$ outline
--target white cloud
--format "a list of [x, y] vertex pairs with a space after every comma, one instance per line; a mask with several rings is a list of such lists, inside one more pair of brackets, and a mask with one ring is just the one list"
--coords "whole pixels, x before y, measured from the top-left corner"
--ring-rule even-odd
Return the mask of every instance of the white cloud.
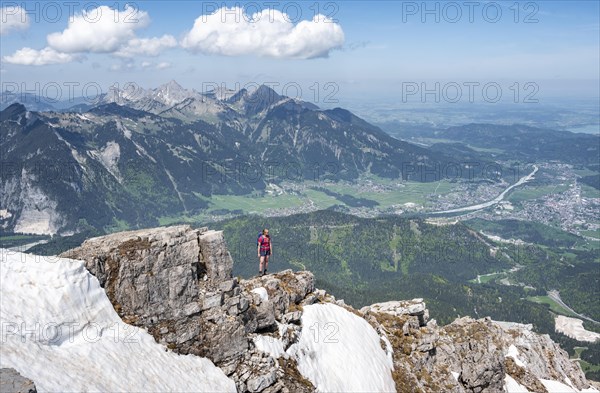
[[147, 61], [143, 61], [141, 64], [142, 69], [143, 68], [147, 68], [153, 65], [152, 64], [152, 63]]
[[171, 63], [167, 62], [160, 62], [162, 63], [157, 64], [156, 68], [159, 70], [161, 70], [166, 69], [171, 67]]
[[41, 50], [37, 50], [27, 47], [26, 47], [16, 51], [13, 55], [5, 56], [3, 57], [3, 61], [13, 64], [26, 65], [34, 65], [36, 66], [52, 64], [60, 64], [69, 62], [74, 60], [75, 56], [68, 54], [58, 52], [51, 48], [47, 47]]
[[128, 4], [123, 11], [104, 6], [78, 14], [70, 20], [68, 26], [64, 31], [48, 34], [47, 39], [49, 46], [58, 51], [67, 53], [84, 52], [107, 53], [115, 52], [135, 38], [135, 30], [145, 27], [149, 24], [150, 18], [146, 12], [135, 9]]
[[146, 38], [133, 38], [124, 46], [114, 53], [116, 56], [125, 57], [134, 57], [139, 55], [152, 56], [157, 56], [166, 49], [169, 49], [177, 46], [177, 41], [172, 35], [163, 35], [162, 37]]
[[17, 30], [26, 30], [29, 26], [29, 19], [24, 8], [14, 5], [12, 6], [7, 6], [0, 8], [0, 35], [4, 35]]
[[305, 20], [294, 25], [291, 21], [289, 16], [277, 10], [264, 10], [251, 16], [245, 15], [243, 9], [239, 7], [227, 8], [223, 7], [210, 15], [203, 15], [197, 18], [191, 30], [186, 33], [181, 42], [183, 47], [193, 52], [231, 56], [252, 55], [280, 58], [291, 58], [304, 59], [322, 57], [327, 57], [332, 49], [341, 47], [344, 42], [344, 33], [340, 25], [322, 15], [316, 15], [311, 21]]
[[[12, 64], [39, 65], [64, 63], [77, 59], [73, 54], [90, 53], [108, 53], [121, 58], [130, 58], [138, 56], [158, 56], [163, 50], [178, 46], [176, 39], [170, 35], [165, 35], [161, 37], [141, 38], [136, 37], [135, 31], [148, 25], [150, 21], [148, 13], [128, 5], [122, 11], [105, 6], [100, 6], [94, 9], [88, 10], [74, 16], [69, 22], [68, 27], [61, 32], [48, 34], [47, 41], [49, 46], [41, 50], [22, 48], [10, 56], [5, 56], [4, 60]], [[117, 70], [130, 69], [134, 66], [113, 65], [110, 69]], [[9, 13], [13, 19], [17, 13], [10, 8]], [[3, 18], [5, 10], [3, 7]]]

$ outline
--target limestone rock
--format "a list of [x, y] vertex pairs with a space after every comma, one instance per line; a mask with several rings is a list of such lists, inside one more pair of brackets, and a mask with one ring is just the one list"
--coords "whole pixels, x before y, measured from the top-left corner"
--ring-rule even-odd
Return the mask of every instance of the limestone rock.
[[235, 286], [235, 283], [233, 279], [225, 281], [224, 281], [219, 284], [219, 290], [223, 292], [228, 292], [233, 290]]
[[502, 331], [499, 335], [505, 344], [507, 351], [510, 345], [514, 345], [518, 352], [520, 361], [527, 364], [527, 371], [539, 378], [562, 381], [567, 377], [578, 390], [587, 389], [589, 385], [578, 363], [570, 360], [567, 352], [565, 351], [547, 335], [541, 335], [533, 332], [533, 326], [521, 324], [490, 321], [490, 323], [500, 327]]
[[408, 315], [418, 317], [419, 323], [422, 326], [426, 325], [429, 315], [422, 297], [408, 301], [390, 301], [382, 303], [376, 303], [370, 306], [364, 311], [377, 312], [381, 312], [397, 316]]
[[203, 310], [205, 310], [216, 307], [220, 307], [223, 303], [223, 294], [220, 292], [208, 292], [208, 294], [207, 292], [203, 298], [202, 309]]
[[[539, 379], [565, 381], [567, 377], [578, 390], [588, 388], [589, 384], [577, 363], [573, 363], [565, 352], [547, 336], [534, 333], [531, 326], [526, 325], [497, 323], [488, 318], [477, 320], [469, 318], [461, 318], [441, 328], [433, 321], [424, 326], [419, 324], [420, 313], [429, 314], [420, 307], [417, 315], [411, 315], [407, 302], [388, 302], [364, 308], [365, 319], [375, 326], [380, 334], [385, 335], [393, 347], [394, 377], [398, 391], [436, 392], [440, 391], [460, 393], [466, 392], [481, 393], [503, 392], [505, 376], [509, 375], [531, 391], [546, 392]], [[520, 363], [527, 364], [526, 369], [517, 365], [511, 357], [517, 351]], [[411, 302], [417, 304], [423, 301], [417, 298]]]
[[268, 387], [273, 384], [276, 380], [276, 374], [274, 370], [265, 375], [260, 375], [256, 377], [249, 380], [247, 384], [249, 392], [261, 392]]
[[370, 311], [379, 312], [384, 312], [389, 314], [398, 316], [405, 315], [412, 315], [416, 316], [425, 314], [426, 306], [422, 298], [407, 301], [391, 301], [380, 303], [376, 303], [369, 306], [368, 307]]
[[293, 311], [295, 312], [290, 312], [284, 315], [283, 317], [283, 321], [286, 323], [299, 323], [302, 315], [303, 314], [299, 311]]
[[238, 305], [239, 311], [242, 312], [246, 311], [249, 307], [250, 303], [250, 298], [246, 296], [241, 296]]
[[0, 392], [5, 393], [36, 393], [37, 391], [34, 382], [24, 377], [15, 370], [11, 368], [0, 368]]
[[[206, 229], [193, 229], [188, 226], [173, 226], [175, 227], [148, 229], [119, 233], [86, 240], [81, 246], [63, 253], [61, 256], [85, 261], [86, 268], [99, 279], [114, 307], [121, 316], [138, 316], [140, 324], [151, 323], [160, 320], [176, 318], [185, 305], [199, 301], [199, 278], [206, 273], [213, 282], [218, 277], [211, 277], [212, 273], [221, 274], [222, 268], [210, 265], [216, 263], [226, 263], [224, 255], [230, 255], [224, 251], [220, 252], [221, 258], [201, 258], [202, 252], [207, 253], [200, 247], [208, 244], [211, 248], [211, 252], [217, 252], [215, 245], [219, 244], [224, 247], [222, 232], [211, 232], [205, 237]], [[206, 238], [213, 240], [207, 243]], [[200, 237], [205, 239], [202, 243]]]
[[200, 264], [206, 266], [209, 286], [214, 286], [231, 279], [231, 274], [233, 265], [233, 261], [229, 252], [226, 247], [224, 238], [222, 232], [210, 230], [199, 235], [200, 257]]

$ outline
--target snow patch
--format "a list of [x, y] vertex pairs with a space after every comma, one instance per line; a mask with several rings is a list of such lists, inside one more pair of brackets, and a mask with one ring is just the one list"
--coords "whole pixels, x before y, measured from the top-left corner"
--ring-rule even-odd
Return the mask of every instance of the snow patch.
[[4, 220], [12, 217], [12, 213], [11, 213], [6, 209], [0, 209], [0, 219]]
[[235, 384], [208, 359], [190, 355], [178, 355], [169, 351], [144, 330], [122, 322], [96, 278], [86, 270], [83, 262], [55, 257], [43, 257], [1, 249], [0, 275], [0, 318], [3, 328], [3, 342], [0, 348], [0, 367], [11, 367], [34, 381], [39, 391], [161, 391], [236, 392]]
[[545, 386], [549, 393], [575, 393], [578, 391], [560, 382], [556, 381], [541, 379], [540, 378], [540, 382]]
[[599, 392], [595, 388], [584, 389], [580, 391], [573, 388], [563, 383], [556, 381], [548, 380], [544, 379], [540, 379], [540, 382], [545, 386], [549, 393], [568, 393], [591, 392]]
[[330, 304], [305, 305], [302, 317], [302, 329], [300, 339], [288, 349], [287, 353], [296, 359], [300, 373], [314, 384], [318, 392], [395, 392], [395, 385], [391, 373], [393, 365], [380, 344], [380, 338], [372, 326], [363, 319], [339, 306]]
[[268, 294], [266, 288], [262, 287], [257, 287], [259, 288], [252, 289], [252, 291], [250, 291], [259, 295], [261, 299], [261, 301], [268, 301]]
[[519, 359], [520, 354], [516, 346], [511, 344], [505, 356], [506, 357], [510, 357], [514, 360], [517, 365], [521, 367], [526, 368], [526, 366], [524, 362]]
[[508, 393], [529, 393], [529, 390], [520, 384], [514, 379], [509, 375], [506, 375], [504, 380], [505, 382], [504, 390]]
[[259, 335], [253, 338], [253, 342], [258, 350], [269, 354], [275, 358], [279, 358], [285, 354], [283, 343], [281, 339], [270, 336], [264, 335]]

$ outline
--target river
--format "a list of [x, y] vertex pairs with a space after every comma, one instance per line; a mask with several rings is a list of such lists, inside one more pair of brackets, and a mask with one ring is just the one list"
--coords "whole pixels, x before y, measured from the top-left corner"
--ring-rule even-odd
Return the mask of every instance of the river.
[[502, 193], [492, 200], [474, 205], [467, 206], [448, 210], [432, 212], [427, 213], [428, 215], [445, 214], [457, 213], [466, 212], [471, 212], [484, 209], [488, 207], [492, 206], [498, 203], [503, 200], [507, 193], [511, 191], [512, 189], [521, 185], [527, 182], [532, 179], [537, 172], [539, 168], [534, 165], [533, 171], [527, 175], [522, 177], [515, 183], [506, 188]]

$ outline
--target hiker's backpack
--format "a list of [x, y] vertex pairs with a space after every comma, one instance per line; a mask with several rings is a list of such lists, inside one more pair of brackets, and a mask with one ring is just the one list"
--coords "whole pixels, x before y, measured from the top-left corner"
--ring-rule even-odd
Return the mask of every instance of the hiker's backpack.
[[257, 238], [257, 247], [261, 246], [261, 244], [260, 240], [261, 236], [263, 236], [262, 232], [260, 232]]

